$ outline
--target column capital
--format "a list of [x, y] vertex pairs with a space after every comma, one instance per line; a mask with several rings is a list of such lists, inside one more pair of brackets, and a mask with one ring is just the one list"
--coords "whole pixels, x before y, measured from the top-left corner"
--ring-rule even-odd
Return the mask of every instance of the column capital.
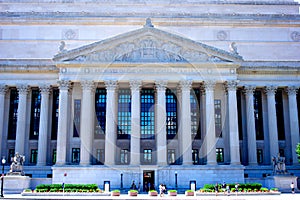
[[246, 94], [247, 95], [253, 95], [254, 92], [256, 88], [256, 86], [250, 85], [245, 85], [244, 87], [244, 91]]
[[1, 83], [0, 88], [0, 94], [5, 95], [8, 90], [8, 86], [6, 85], [2, 85]]
[[59, 89], [62, 90], [69, 90], [71, 86], [71, 81], [69, 80], [60, 80], [58, 81]]
[[298, 93], [298, 89], [300, 89], [296, 86], [287, 86], [289, 87], [285, 88], [285, 92], [286, 91], [288, 95], [296, 95]]
[[130, 87], [132, 91], [139, 91], [142, 84], [142, 81], [140, 80], [130, 80], [129, 85], [130, 83]]
[[165, 80], [156, 80], [155, 83], [156, 89], [159, 91], [165, 91], [167, 85], [167, 81]]
[[192, 80], [181, 80], [179, 83], [179, 88], [180, 86], [181, 90], [190, 90], [192, 85]]
[[27, 95], [29, 91], [29, 86], [28, 85], [20, 84], [21, 85], [17, 85], [17, 89], [20, 95], [21, 94]]
[[237, 86], [238, 82], [237, 80], [229, 80], [231, 81], [226, 81], [224, 84], [227, 91], [236, 91], [237, 90]]
[[264, 92], [268, 95], [275, 95], [277, 88], [277, 86], [271, 85], [267, 86], [266, 86], [264, 91], [266, 91]]
[[105, 80], [105, 86], [107, 90], [115, 90], [117, 88], [118, 84], [119, 83], [115, 80]]
[[45, 94], [45, 95], [49, 95], [50, 91], [50, 87], [51, 89], [50, 85], [41, 85], [39, 88], [42, 95]]
[[208, 81], [204, 81], [205, 92], [206, 91], [213, 91], [216, 84], [216, 81], [210, 80], [206, 80]]
[[82, 89], [83, 90], [94, 90], [95, 88], [95, 82], [93, 81], [88, 80], [84, 80], [80, 82]]

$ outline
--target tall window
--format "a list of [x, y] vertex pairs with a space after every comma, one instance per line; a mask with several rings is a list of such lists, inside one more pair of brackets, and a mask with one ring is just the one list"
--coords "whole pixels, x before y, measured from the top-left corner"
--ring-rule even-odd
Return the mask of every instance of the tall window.
[[96, 117], [97, 119], [95, 125], [95, 139], [104, 138], [105, 131], [106, 115], [106, 100], [107, 96], [106, 91], [105, 89], [98, 88], [96, 89], [95, 98], [95, 107]]
[[[242, 109], [241, 90], [237, 90], [237, 106], [238, 116], [238, 120], [239, 136], [239, 140], [243, 140], [243, 132], [242, 117]], [[230, 102], [229, 103], [230, 105]]]
[[56, 149], [53, 149], [52, 158], [52, 164], [55, 164], [57, 159], [55, 158], [57, 158], [57, 154], [56, 151], [57, 153]]
[[199, 164], [199, 150], [197, 149], [192, 149], [192, 157], [193, 163], [194, 165]]
[[19, 99], [18, 93], [16, 88], [12, 88], [10, 91], [10, 100], [9, 115], [8, 132], [8, 140], [14, 140], [16, 139], [16, 135], [17, 119], [17, 114]]
[[129, 89], [121, 89], [120, 91], [119, 89], [118, 100], [118, 139], [129, 139], [131, 132], [131, 93]]
[[215, 131], [216, 137], [222, 137], [222, 127], [221, 110], [221, 100], [217, 99], [215, 99], [214, 102], [215, 118]]
[[174, 138], [176, 136], [177, 132], [177, 100], [175, 94], [169, 89], [167, 89], [166, 92], [166, 118], [167, 128], [167, 138], [170, 139]]
[[198, 89], [194, 89], [192, 90], [191, 91], [190, 97], [191, 107], [191, 127], [192, 137], [196, 139], [201, 139], [200, 118], [200, 90]]
[[80, 123], [81, 107], [81, 100], [79, 99], [75, 99], [74, 102], [74, 117], [73, 121], [74, 119], [73, 126], [73, 137], [79, 137], [80, 135]]
[[144, 164], [151, 164], [152, 162], [152, 149], [144, 149], [144, 154], [143, 152], [144, 157], [143, 155], [143, 160]]
[[121, 149], [120, 156], [120, 163], [123, 164], [128, 164], [129, 162], [129, 158], [128, 160], [129, 153], [128, 149]]
[[175, 164], [176, 160], [176, 156], [175, 149], [168, 149], [167, 156], [168, 154], [168, 164]]
[[259, 140], [263, 140], [264, 138], [263, 127], [263, 123], [262, 106], [262, 100], [261, 91], [257, 90], [254, 93], [254, 115], [255, 121], [256, 135], [256, 139]]
[[32, 164], [36, 164], [37, 162], [38, 150], [36, 149], [31, 149], [30, 162]]
[[277, 120], [278, 140], [285, 140], [285, 133], [284, 118], [283, 103], [282, 90], [278, 89], [275, 95], [276, 112]]
[[40, 112], [41, 99], [41, 95], [39, 89], [37, 88], [33, 88], [32, 91], [31, 109], [31, 113], [30, 128], [30, 135], [29, 139], [32, 140], [36, 140], [38, 139], [39, 131]]
[[222, 148], [216, 148], [216, 159], [218, 163], [223, 163], [224, 161], [224, 149]]
[[74, 164], [79, 164], [80, 160], [80, 148], [72, 148], [72, 158], [71, 162]]
[[105, 154], [104, 149], [96, 149], [96, 164], [104, 164], [105, 158]]
[[53, 101], [52, 116], [52, 123], [51, 136], [51, 140], [56, 140], [57, 138], [58, 123], [59, 107], [59, 92], [58, 88], [53, 88], [53, 98], [52, 103]]
[[257, 160], [258, 164], [262, 164], [263, 162], [263, 150], [261, 149], [257, 149]]
[[155, 123], [154, 100], [154, 90], [152, 89], [142, 89], [141, 94], [141, 107], [140, 120], [141, 126], [140, 124], [141, 130], [141, 138], [154, 139]]

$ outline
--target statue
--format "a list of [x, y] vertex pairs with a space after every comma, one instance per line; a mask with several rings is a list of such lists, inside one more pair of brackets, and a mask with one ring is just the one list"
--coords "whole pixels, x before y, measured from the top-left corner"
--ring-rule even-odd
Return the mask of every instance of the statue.
[[273, 174], [286, 174], [287, 170], [286, 172], [285, 159], [285, 157], [281, 157], [279, 152], [277, 157], [273, 156], [275, 157], [272, 157], [273, 167]]
[[65, 47], [66, 45], [64, 41], [61, 41], [60, 44], [59, 49], [59, 53], [62, 53], [66, 51]]
[[230, 52], [234, 54], [238, 54], [237, 49], [236, 43], [234, 42], [232, 42], [229, 46], [229, 48]]
[[16, 152], [14, 157], [11, 160], [10, 170], [8, 174], [9, 175], [22, 175], [23, 177], [24, 173], [23, 168], [23, 164], [25, 161], [25, 156], [20, 155], [18, 152]]

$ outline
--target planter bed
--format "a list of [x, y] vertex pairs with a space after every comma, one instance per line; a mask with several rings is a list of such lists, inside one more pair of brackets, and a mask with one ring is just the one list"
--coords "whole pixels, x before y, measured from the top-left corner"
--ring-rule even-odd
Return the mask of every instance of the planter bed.
[[110, 193], [106, 193], [92, 192], [64, 192], [66, 193], [60, 192], [31, 192], [33, 193], [27, 192], [22, 192], [21, 195], [24, 196], [110, 196]]
[[[239, 196], [257, 195], [279, 195], [282, 193], [280, 192], [240, 192], [236, 195]], [[216, 193], [214, 192], [195, 192], [196, 196], [216, 196]], [[218, 195], [219, 196], [227, 196], [227, 193], [224, 194], [223, 192], [219, 192]], [[235, 192], [231, 192], [230, 195], [231, 196], [235, 196], [236, 194]]]

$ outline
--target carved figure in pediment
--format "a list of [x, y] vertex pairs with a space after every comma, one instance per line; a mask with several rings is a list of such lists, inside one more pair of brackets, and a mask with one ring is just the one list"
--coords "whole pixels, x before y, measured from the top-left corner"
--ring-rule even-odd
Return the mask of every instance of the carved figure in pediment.
[[237, 47], [237, 46], [235, 42], [232, 42], [229, 46], [229, 48], [230, 52], [234, 54], [238, 54]]
[[65, 47], [66, 45], [64, 41], [61, 41], [60, 44], [59, 49], [59, 53], [61, 53], [66, 51]]

